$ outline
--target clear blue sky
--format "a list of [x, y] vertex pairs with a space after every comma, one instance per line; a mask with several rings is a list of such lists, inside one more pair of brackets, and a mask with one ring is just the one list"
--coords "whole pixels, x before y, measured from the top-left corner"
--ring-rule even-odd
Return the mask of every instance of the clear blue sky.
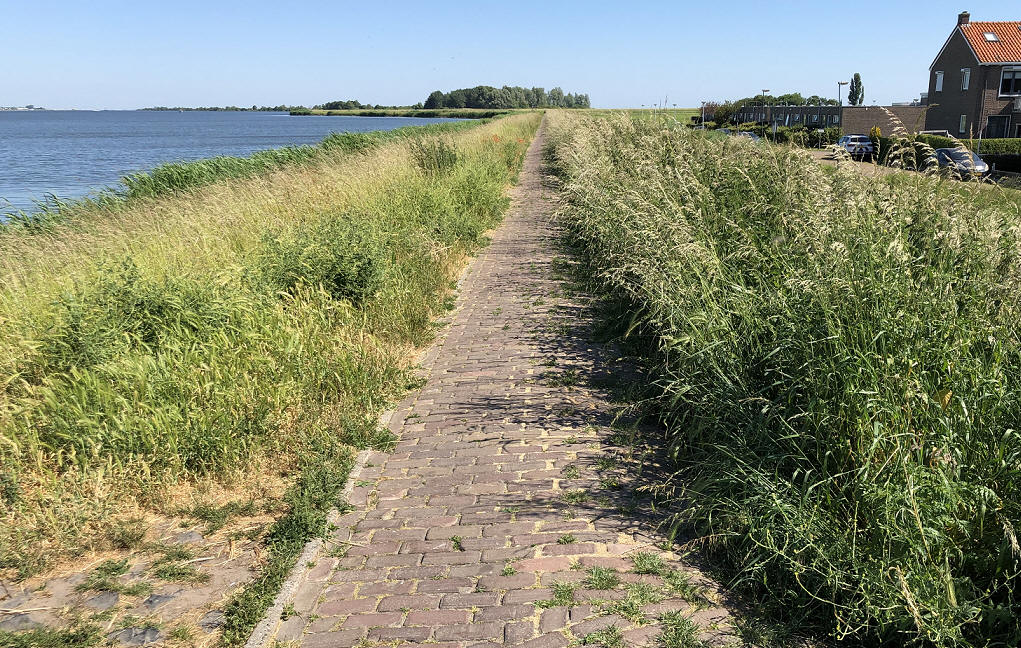
[[462, 3], [389, 0], [363, 2], [176, 1], [91, 2], [0, 0], [0, 32], [4, 41], [0, 75], [0, 105], [34, 104], [57, 108], [134, 108], [152, 105], [307, 104], [350, 98], [380, 104], [408, 104], [423, 100], [431, 90], [479, 85], [562, 86], [565, 91], [588, 92], [597, 107], [639, 106], [665, 98], [681, 106], [695, 106], [703, 99], [749, 96], [765, 89], [834, 96], [837, 81], [860, 71], [866, 88], [866, 103], [910, 100], [926, 89], [928, 67], [956, 23], [957, 13], [969, 9], [973, 20], [1021, 20], [1018, 1], [862, 0], [797, 2], [725, 1], [643, 2], [471, 1]]

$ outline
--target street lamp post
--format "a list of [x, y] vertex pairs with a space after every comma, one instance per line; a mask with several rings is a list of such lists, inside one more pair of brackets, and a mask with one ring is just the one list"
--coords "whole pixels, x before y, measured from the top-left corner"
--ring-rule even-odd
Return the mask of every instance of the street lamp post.
[[842, 123], [842, 95], [841, 97], [842, 86], [850, 84], [848, 81], [838, 81], [838, 114], [841, 118], [841, 125]]
[[766, 115], [765, 94], [771, 90], [767, 89], [762, 89], [761, 92], [762, 100], [763, 114], [764, 120], [765, 118], [767, 122]]

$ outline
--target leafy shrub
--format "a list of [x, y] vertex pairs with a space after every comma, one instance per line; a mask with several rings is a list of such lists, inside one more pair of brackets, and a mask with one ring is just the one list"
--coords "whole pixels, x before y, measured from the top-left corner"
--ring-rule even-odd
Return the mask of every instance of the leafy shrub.
[[456, 150], [452, 143], [443, 138], [424, 138], [411, 141], [410, 146], [412, 157], [418, 167], [428, 175], [436, 175], [449, 171], [456, 165], [458, 157]]
[[198, 283], [178, 278], [170, 278], [160, 281], [142, 278], [140, 271], [131, 256], [118, 261], [101, 263], [94, 281], [60, 296], [57, 302], [55, 322], [42, 347], [46, 364], [55, 369], [67, 370], [100, 364], [122, 353], [142, 350], [158, 353], [168, 339], [190, 335], [202, 330], [223, 325], [231, 316], [231, 306], [215, 298], [209, 288]]
[[323, 219], [300, 227], [282, 235], [268, 234], [264, 239], [263, 248], [257, 262], [265, 281], [277, 292], [293, 293], [302, 286], [321, 286], [335, 299], [345, 299], [357, 304], [373, 295], [383, 283], [386, 260], [384, 249], [379, 239], [363, 223], [348, 216]]

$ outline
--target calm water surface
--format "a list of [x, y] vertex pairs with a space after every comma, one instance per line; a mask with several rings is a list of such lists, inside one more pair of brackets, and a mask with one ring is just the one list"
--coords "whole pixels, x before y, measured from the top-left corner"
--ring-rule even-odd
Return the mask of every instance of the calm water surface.
[[164, 162], [192, 160], [222, 155], [244, 156], [258, 150], [318, 142], [331, 131], [363, 132], [450, 121], [450, 119], [385, 117], [292, 117], [284, 113], [241, 112], [57, 111], [0, 111], [0, 213], [20, 210], [33, 211], [37, 200], [51, 194], [63, 199], [82, 197], [94, 191], [117, 184], [121, 176], [150, 169]]

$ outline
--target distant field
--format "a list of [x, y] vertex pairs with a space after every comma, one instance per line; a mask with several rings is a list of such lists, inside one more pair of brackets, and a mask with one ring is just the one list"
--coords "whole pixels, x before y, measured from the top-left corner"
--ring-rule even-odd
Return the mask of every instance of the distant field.
[[584, 111], [589, 114], [604, 115], [624, 113], [639, 117], [656, 115], [672, 117], [683, 123], [687, 123], [700, 112], [700, 108], [674, 108], [664, 109], [642, 108], [621, 108], [617, 109], [595, 109]]

